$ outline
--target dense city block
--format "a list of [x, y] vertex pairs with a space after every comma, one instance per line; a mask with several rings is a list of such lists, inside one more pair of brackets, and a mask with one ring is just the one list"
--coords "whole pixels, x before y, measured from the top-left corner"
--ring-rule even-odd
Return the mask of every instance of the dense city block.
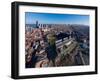
[[44, 24], [46, 23], [42, 24], [38, 22], [37, 20], [35, 24], [25, 24], [25, 67], [28, 68], [46, 67], [52, 67], [69, 66], [74, 66], [85, 65], [89, 65], [89, 27], [88, 25], [70, 24]]

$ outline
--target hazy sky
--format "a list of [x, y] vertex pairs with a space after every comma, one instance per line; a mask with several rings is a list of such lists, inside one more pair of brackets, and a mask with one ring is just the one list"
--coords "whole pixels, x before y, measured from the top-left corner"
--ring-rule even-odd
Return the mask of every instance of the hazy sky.
[[37, 20], [39, 23], [46, 24], [78, 24], [89, 25], [89, 15], [80, 15], [76, 14], [78, 15], [72, 14], [60, 14], [46, 13], [37, 13], [29, 12], [25, 12], [25, 23], [27, 24], [31, 24], [36, 23]]

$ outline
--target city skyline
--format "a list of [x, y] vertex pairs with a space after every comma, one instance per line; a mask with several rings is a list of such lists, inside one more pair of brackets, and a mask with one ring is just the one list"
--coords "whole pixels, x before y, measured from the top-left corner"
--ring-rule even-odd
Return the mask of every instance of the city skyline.
[[89, 15], [80, 15], [76, 14], [78, 15], [74, 14], [61, 14], [47, 13], [39, 13], [29, 12], [25, 12], [25, 24], [35, 24], [37, 20], [38, 21], [40, 22], [38, 23], [45, 24], [76, 24], [89, 25]]

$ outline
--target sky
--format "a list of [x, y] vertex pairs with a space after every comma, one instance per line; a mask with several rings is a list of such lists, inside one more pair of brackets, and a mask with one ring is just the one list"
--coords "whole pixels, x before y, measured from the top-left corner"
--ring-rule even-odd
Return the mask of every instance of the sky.
[[25, 23], [28, 24], [35, 24], [37, 20], [39, 22], [37, 23], [44, 24], [76, 24], [89, 25], [89, 15], [82, 15], [76, 14], [78, 15], [74, 14], [62, 14], [48, 13], [39, 13], [29, 12], [25, 12]]

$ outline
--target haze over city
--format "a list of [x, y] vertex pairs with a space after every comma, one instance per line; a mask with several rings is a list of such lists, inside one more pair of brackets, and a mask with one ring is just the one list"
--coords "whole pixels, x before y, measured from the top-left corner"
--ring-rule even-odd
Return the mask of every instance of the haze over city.
[[29, 12], [25, 12], [25, 23], [28, 24], [35, 24], [37, 20], [38, 21], [40, 22], [38, 23], [45, 24], [78, 24], [85, 25], [89, 25], [89, 15], [85, 15], [71, 14], [60, 14], [46, 13], [37, 13]]

